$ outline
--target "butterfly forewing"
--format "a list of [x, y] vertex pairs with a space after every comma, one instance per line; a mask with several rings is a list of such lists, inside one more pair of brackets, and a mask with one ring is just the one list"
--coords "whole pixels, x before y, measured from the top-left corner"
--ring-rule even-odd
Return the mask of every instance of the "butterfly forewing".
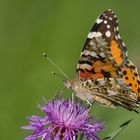
[[88, 35], [81, 54], [79, 62], [77, 66], [77, 75], [79, 79], [96, 79], [101, 78], [116, 77], [116, 67], [122, 65], [126, 62], [127, 58], [126, 52], [126, 48], [124, 44], [120, 38], [118, 26], [118, 21], [117, 17], [112, 10], [106, 10], [104, 13], [97, 18], [96, 22], [92, 28]]

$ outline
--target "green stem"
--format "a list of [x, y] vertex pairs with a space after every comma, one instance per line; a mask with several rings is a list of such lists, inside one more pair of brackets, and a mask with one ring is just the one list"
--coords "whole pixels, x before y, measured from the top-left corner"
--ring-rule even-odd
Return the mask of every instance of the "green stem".
[[113, 140], [124, 130], [133, 119], [131, 119], [121, 124], [118, 129], [108, 136], [102, 139], [105, 140]]

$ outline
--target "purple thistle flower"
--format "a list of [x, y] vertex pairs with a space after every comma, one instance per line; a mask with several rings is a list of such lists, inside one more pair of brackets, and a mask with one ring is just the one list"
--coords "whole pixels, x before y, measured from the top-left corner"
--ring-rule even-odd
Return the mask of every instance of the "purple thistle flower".
[[96, 136], [96, 132], [98, 132], [102, 130], [103, 128], [103, 123], [95, 122], [94, 121], [96, 120], [89, 116], [89, 109], [78, 103], [73, 103], [70, 99], [66, 100], [61, 99], [55, 100], [57, 99], [53, 99], [53, 100], [48, 102], [44, 107], [40, 106], [41, 110], [47, 115], [44, 117], [34, 116], [28, 117], [29, 123], [31, 123], [27, 126], [24, 126], [21, 128], [26, 129], [32, 130], [34, 131], [33, 134], [29, 135], [24, 138], [27, 140], [37, 140], [38, 138], [42, 138], [42, 140], [74, 140], [78, 139], [79, 136], [82, 135], [87, 138], [91, 140], [98, 140], [100, 139]]

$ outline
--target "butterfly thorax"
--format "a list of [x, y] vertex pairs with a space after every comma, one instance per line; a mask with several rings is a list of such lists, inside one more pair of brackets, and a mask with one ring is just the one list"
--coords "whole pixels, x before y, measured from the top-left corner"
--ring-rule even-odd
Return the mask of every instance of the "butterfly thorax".
[[87, 99], [91, 101], [93, 100], [92, 97], [91, 93], [92, 92], [88, 91], [88, 87], [90, 87], [89, 81], [74, 80], [67, 80], [63, 82], [65, 83], [64, 84], [65, 86], [73, 91], [75, 92], [73, 93], [75, 93], [77, 97], [81, 98], [83, 100], [87, 100]]

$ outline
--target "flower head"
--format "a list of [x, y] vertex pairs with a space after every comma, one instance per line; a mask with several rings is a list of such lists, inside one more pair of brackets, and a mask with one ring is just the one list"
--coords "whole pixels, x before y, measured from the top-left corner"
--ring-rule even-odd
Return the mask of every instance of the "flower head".
[[55, 140], [75, 140], [82, 134], [84, 137], [89, 138], [92, 140], [98, 140], [100, 139], [96, 136], [96, 132], [98, 132], [102, 130], [103, 128], [103, 123], [95, 122], [94, 121], [96, 120], [89, 116], [88, 111], [89, 113], [89, 109], [78, 103], [73, 103], [70, 99], [66, 100], [60, 98], [58, 99], [53, 99], [53, 100], [46, 103], [45, 106], [40, 106], [41, 110], [45, 113], [46, 116], [44, 117], [34, 116], [28, 117], [30, 125], [21, 127], [24, 129], [34, 130], [33, 134], [29, 135], [24, 138], [27, 140], [37, 140], [38, 138], [42, 138], [42, 140], [48, 140], [46, 139]]

